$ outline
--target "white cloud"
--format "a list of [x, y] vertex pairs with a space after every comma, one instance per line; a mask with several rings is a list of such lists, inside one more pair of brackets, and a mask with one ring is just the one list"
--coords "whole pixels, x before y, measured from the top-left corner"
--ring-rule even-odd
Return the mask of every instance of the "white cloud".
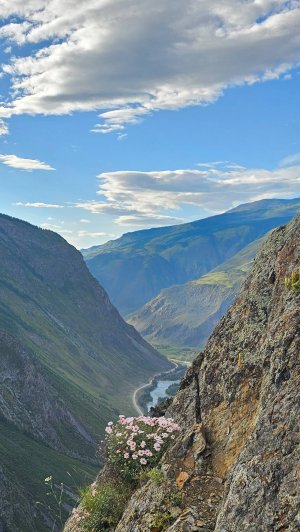
[[115, 235], [110, 233], [94, 231], [87, 231], [81, 230], [77, 232], [77, 236], [80, 238], [85, 237], [91, 238], [100, 237], [114, 237]]
[[8, 135], [9, 133], [8, 125], [7, 124], [4, 120], [0, 119], [0, 136]]
[[300, 164], [300, 152], [298, 153], [297, 153], [287, 156], [280, 161], [280, 166], [282, 167], [289, 166], [293, 166], [299, 164]]
[[87, 0], [83, 3], [76, 0], [1, 0], [0, 15], [3, 21], [0, 31], [0, 37], [20, 45], [33, 45], [36, 51], [29, 55], [14, 56], [2, 69], [11, 77], [12, 99], [0, 107], [0, 117], [15, 114], [63, 114], [78, 110], [109, 110], [100, 114], [100, 121], [92, 130], [101, 133], [122, 132], [127, 124], [135, 124], [150, 113], [162, 109], [174, 109], [197, 104], [205, 104], [215, 101], [227, 87], [284, 77], [300, 60], [300, 6], [298, 0], [255, 0], [250, 1], [222, 0], [211, 2], [203, 0]]
[[36, 170], [56, 170], [48, 164], [34, 159], [22, 158], [15, 155], [5, 155], [1, 154], [0, 157], [0, 162], [10, 167], [17, 169], [25, 170], [29, 171]]
[[142, 214], [137, 215], [123, 215], [118, 217], [115, 221], [118, 225], [126, 226], [135, 227], [133, 226], [142, 227], [156, 227], [165, 226], [183, 223], [186, 219], [177, 217], [164, 215], [154, 214], [149, 213], [147, 214]]
[[289, 197], [300, 196], [300, 165], [269, 170], [260, 168], [248, 168], [232, 163], [201, 163], [201, 169], [184, 169], [150, 172], [124, 171], [99, 174], [100, 183], [98, 193], [102, 198], [98, 201], [91, 201], [79, 202], [73, 206], [95, 213], [108, 214], [115, 216], [115, 222], [121, 225], [143, 226], [160, 225], [167, 225], [183, 221], [182, 217], [177, 217], [176, 213], [186, 206], [194, 206], [211, 213], [227, 210], [235, 205], [264, 198]]
[[121, 133], [123, 134], [119, 134], [117, 138], [118, 141], [122, 141], [125, 140], [126, 137], [127, 139], [128, 135], [127, 133]]
[[62, 235], [72, 235], [73, 233], [73, 231], [72, 230], [63, 228], [62, 225], [64, 222], [55, 223], [57, 224], [45, 222], [40, 225], [41, 228], [53, 231], [58, 233]]
[[88, 224], [91, 223], [90, 220], [86, 219], [83, 218], [83, 219], [78, 220], [80, 221], [80, 223]]
[[[63, 208], [63, 205], [46, 203], [40, 202], [17, 202], [13, 205], [25, 207], [42, 208], [47, 208], [58, 209]], [[49, 216], [48, 220], [52, 220], [51, 216], [50, 218]]]

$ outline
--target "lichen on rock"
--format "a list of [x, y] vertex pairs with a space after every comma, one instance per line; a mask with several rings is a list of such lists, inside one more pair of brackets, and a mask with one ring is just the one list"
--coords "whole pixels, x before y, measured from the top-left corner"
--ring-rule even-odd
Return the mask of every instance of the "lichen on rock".
[[[218, 532], [263, 531], [300, 530], [299, 455], [299, 430], [300, 315], [299, 311], [300, 295], [285, 289], [284, 280], [298, 267], [300, 259], [300, 214], [291, 223], [272, 232], [260, 251], [252, 269], [235, 302], [214, 331], [203, 354], [196, 359], [183, 380], [180, 389], [165, 415], [173, 417], [182, 428], [182, 432], [174, 444], [163, 457], [161, 465], [168, 483], [180, 489], [182, 500], [179, 514], [172, 522], [156, 529], [172, 531], [214, 530]], [[165, 488], [150, 482], [133, 495], [118, 526], [117, 531], [145, 532], [155, 530], [149, 524], [152, 515], [165, 508], [162, 499]], [[201, 424], [197, 422], [197, 410], [201, 407]]]

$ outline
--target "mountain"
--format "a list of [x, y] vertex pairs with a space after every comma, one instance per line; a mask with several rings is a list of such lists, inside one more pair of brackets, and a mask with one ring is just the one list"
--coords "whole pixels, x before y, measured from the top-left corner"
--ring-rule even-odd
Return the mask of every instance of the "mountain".
[[53, 521], [47, 507], [49, 503], [43, 483], [45, 477], [53, 475], [57, 484], [62, 482], [70, 484], [69, 472], [78, 485], [95, 473], [97, 445], [108, 421], [120, 412], [133, 413], [131, 395], [134, 389], [155, 373], [170, 368], [169, 362], [144, 341], [131, 325], [126, 324], [109, 300], [107, 294], [89, 272], [80, 253], [57, 234], [0, 214], [0, 453], [1, 457], [0, 476], [0, 530], [30, 532], [51, 529]]
[[248, 244], [261, 237], [273, 228], [286, 223], [300, 210], [300, 198], [289, 200], [263, 200], [240, 206], [223, 214], [189, 223], [169, 227], [138, 231], [126, 234], [114, 241], [82, 251], [88, 267], [91, 272], [107, 291], [112, 301], [123, 315], [133, 312], [158, 295], [161, 290], [176, 284], [181, 284], [197, 279], [237, 253]]
[[160, 465], [162, 472], [160, 477], [155, 476], [133, 494], [117, 527], [116, 532], [150, 531], [157, 523], [158, 529], [173, 532], [199, 530], [220, 532], [239, 531], [297, 531], [300, 525], [299, 453], [300, 311], [299, 281], [294, 289], [288, 289], [285, 279], [299, 272], [300, 244], [300, 215], [288, 225], [274, 230], [262, 247], [237, 299], [217, 326], [208, 343], [205, 351], [198, 356], [182, 381], [180, 389], [165, 415], [174, 418], [181, 428], [181, 432], [162, 459]]
[[153, 345], [162, 346], [202, 348], [218, 322], [225, 313], [234, 300], [240, 287], [253, 263], [254, 257], [263, 241], [263, 237], [251, 243], [231, 258], [210, 272], [196, 280], [162, 290], [159, 295], [134, 313], [128, 316], [127, 321], [133, 325], [142, 335], [145, 339]]

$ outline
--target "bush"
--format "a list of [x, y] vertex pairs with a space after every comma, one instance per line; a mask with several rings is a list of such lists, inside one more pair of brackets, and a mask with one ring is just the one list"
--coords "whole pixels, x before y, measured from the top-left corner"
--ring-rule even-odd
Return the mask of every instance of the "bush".
[[290, 277], [285, 277], [285, 287], [289, 290], [291, 290], [297, 293], [299, 293], [300, 291], [300, 268], [299, 271], [293, 271]]
[[138, 480], [139, 476], [143, 471], [152, 469], [156, 467], [167, 448], [175, 437], [175, 433], [180, 430], [179, 426], [171, 419], [162, 417], [154, 418], [144, 416], [127, 418], [124, 416], [119, 416], [119, 421], [114, 425], [111, 421], [106, 428], [105, 450], [107, 461], [118, 473], [123, 478], [132, 482]]
[[148, 479], [155, 483], [153, 484], [160, 485], [164, 480], [164, 476], [161, 470], [157, 468], [153, 468], [148, 471], [147, 474]]
[[81, 505], [77, 508], [73, 508], [72, 516], [80, 531], [95, 532], [100, 532], [114, 528], [118, 523], [122, 516], [127, 499], [127, 495], [121, 487], [107, 483], [100, 485], [93, 483], [82, 495]]

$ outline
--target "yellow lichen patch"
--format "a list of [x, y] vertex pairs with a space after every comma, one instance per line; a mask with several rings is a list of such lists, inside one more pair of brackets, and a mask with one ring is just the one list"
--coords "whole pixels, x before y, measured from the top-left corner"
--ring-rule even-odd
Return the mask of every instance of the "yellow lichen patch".
[[212, 455], [212, 463], [214, 471], [218, 476], [224, 478], [238, 456], [243, 449], [252, 433], [256, 422], [258, 405], [257, 390], [250, 388], [247, 382], [241, 385], [238, 396], [230, 405], [225, 400], [207, 414], [205, 421], [211, 443]]
[[182, 489], [187, 481], [189, 477], [188, 473], [187, 473], [183, 471], [181, 472], [180, 472], [176, 479], [176, 483], [179, 489]]
[[194, 470], [195, 464], [195, 460], [192, 451], [189, 451], [185, 457], [182, 461], [182, 463], [183, 467], [184, 467], [192, 472]]

